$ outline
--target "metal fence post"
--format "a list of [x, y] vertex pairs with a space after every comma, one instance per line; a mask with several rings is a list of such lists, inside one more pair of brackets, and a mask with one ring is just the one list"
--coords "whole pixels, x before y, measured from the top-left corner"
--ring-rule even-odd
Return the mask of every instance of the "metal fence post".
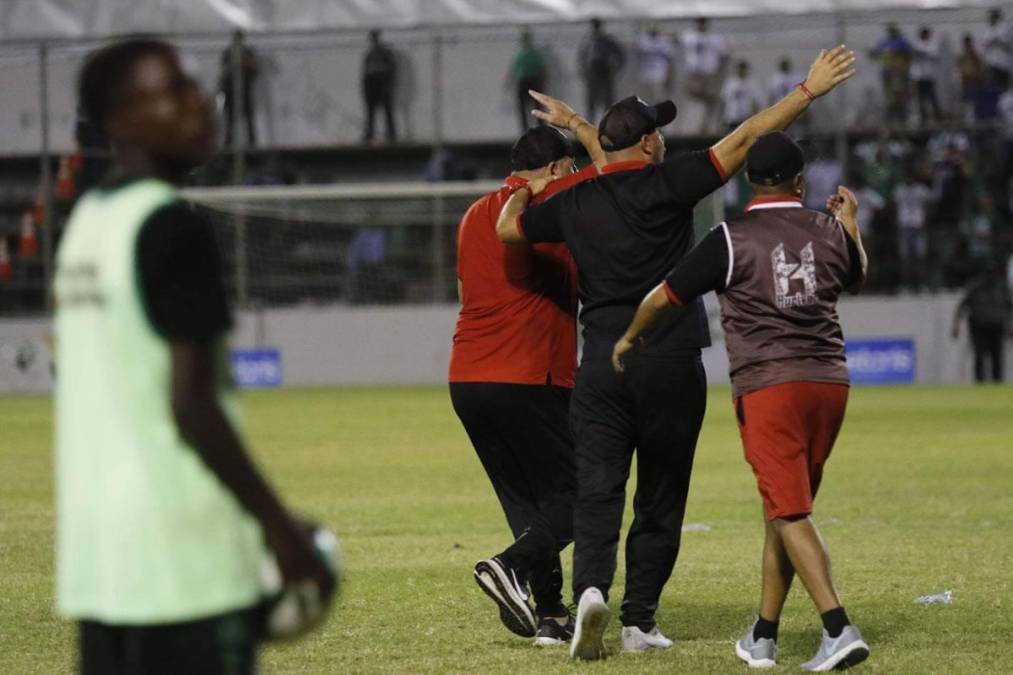
[[[848, 119], [850, 111], [849, 98], [846, 94], [846, 87], [838, 87], [834, 94], [834, 103], [837, 113], [837, 126], [835, 136], [835, 155], [841, 166], [841, 183], [847, 185], [850, 181], [849, 174], [850, 154], [847, 137]], [[847, 44], [847, 19], [845, 13], [839, 13], [836, 18], [837, 44]]]
[[53, 310], [52, 282], [53, 278], [53, 247], [54, 241], [53, 232], [54, 220], [53, 215], [52, 182], [50, 154], [51, 150], [48, 90], [48, 45], [43, 41], [39, 46], [39, 105], [41, 142], [40, 165], [40, 195], [43, 209], [42, 236], [45, 308], [48, 312]]
[[[446, 213], [445, 198], [438, 193], [434, 198], [432, 221], [432, 243], [431, 258], [433, 270], [433, 290], [432, 297], [434, 304], [446, 301], [446, 261], [443, 232]], [[443, 150], [443, 80], [442, 35], [439, 28], [433, 28], [432, 68], [433, 72], [433, 129], [434, 139], [432, 158], [439, 160]], [[445, 176], [438, 176], [442, 181]]]
[[[242, 113], [246, 115], [244, 95], [243, 97], [245, 72], [243, 67], [244, 45], [234, 41], [229, 48], [229, 66], [231, 91], [225, 94], [231, 96], [231, 105], [227, 122], [230, 126], [228, 136], [231, 140], [233, 184], [243, 185], [245, 177], [245, 146], [246, 140], [240, 127], [240, 106], [244, 106]], [[236, 217], [235, 248], [235, 281], [237, 305], [244, 308], [248, 303], [247, 244], [247, 220], [241, 202]]]

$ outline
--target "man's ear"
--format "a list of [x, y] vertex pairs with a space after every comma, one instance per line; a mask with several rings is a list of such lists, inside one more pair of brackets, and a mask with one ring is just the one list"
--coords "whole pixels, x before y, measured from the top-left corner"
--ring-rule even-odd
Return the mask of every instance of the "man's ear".
[[653, 141], [653, 134], [646, 134], [641, 137], [640, 144], [641, 151], [648, 157], [653, 157], [654, 154], [652, 145]]

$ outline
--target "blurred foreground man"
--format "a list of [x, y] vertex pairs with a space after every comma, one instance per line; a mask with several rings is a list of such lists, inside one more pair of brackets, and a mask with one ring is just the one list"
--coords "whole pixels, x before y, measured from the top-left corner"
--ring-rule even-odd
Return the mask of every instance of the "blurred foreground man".
[[843, 336], [835, 308], [842, 291], [858, 292], [865, 279], [867, 264], [856, 219], [857, 203], [852, 193], [841, 186], [826, 204], [837, 218], [804, 208], [803, 151], [783, 132], [762, 136], [748, 151], [745, 170], [755, 195], [742, 216], [716, 227], [642, 302], [629, 328], [616, 344], [612, 358], [614, 368], [622, 373], [633, 351], [661, 316], [678, 314], [710, 290], [719, 293], [736, 413], [747, 460], [752, 466], [764, 504], [766, 537], [762, 560], [762, 588], [758, 620], [736, 645], [736, 654], [752, 668], [775, 667], [778, 623], [791, 584], [796, 572], [822, 616], [823, 640], [815, 657], [801, 666], [808, 671], [824, 671], [852, 666], [868, 658], [869, 648], [844, 611], [832, 580], [828, 552], [810, 516], [823, 471], [844, 418], [849, 384]]
[[[476, 564], [474, 574], [478, 586], [497, 603], [503, 625], [521, 637], [534, 637], [537, 645], [568, 643], [573, 633], [573, 620], [562, 599], [563, 578], [559, 552], [572, 541], [572, 520], [576, 489], [573, 444], [567, 418], [576, 367], [576, 269], [566, 245], [507, 246], [496, 238], [495, 223], [504, 202], [516, 191], [530, 191], [529, 181], [548, 181], [540, 201], [596, 175], [594, 164], [576, 173], [570, 144], [558, 129], [541, 125], [525, 132], [511, 150], [511, 172], [502, 188], [479, 199], [464, 215], [458, 230], [457, 269], [461, 308], [455, 332], [449, 376], [452, 403], [493, 485], [515, 539], [505, 550]], [[595, 129], [574, 113], [569, 127], [594, 139]], [[528, 582], [537, 607], [533, 610], [528, 601]]]
[[131, 39], [92, 52], [79, 77], [79, 95], [86, 114], [108, 134], [114, 154], [114, 171], [104, 184], [85, 195], [73, 211], [58, 255], [55, 284], [58, 351], [56, 395], [57, 603], [59, 614], [79, 622], [80, 668], [85, 675], [254, 674], [256, 645], [261, 628], [261, 571], [267, 546], [274, 552], [285, 581], [315, 584], [327, 596], [335, 578], [314, 552], [308, 536], [284, 508], [244, 451], [223, 337], [232, 323], [212, 229], [178, 201], [176, 188], [189, 170], [207, 160], [213, 149], [213, 127], [208, 102], [181, 69], [175, 49], [153, 39]]

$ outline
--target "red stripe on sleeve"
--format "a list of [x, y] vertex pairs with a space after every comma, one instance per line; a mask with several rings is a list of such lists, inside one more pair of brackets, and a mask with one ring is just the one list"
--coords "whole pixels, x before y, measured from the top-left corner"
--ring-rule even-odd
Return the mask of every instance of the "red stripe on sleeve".
[[666, 280], [662, 282], [662, 286], [665, 293], [670, 302], [675, 305], [680, 307], [684, 305], [683, 302], [671, 288]]
[[712, 163], [719, 175], [723, 182], [728, 180], [728, 176], [724, 168], [719, 161], [713, 148], [710, 148], [708, 152], [710, 159]]

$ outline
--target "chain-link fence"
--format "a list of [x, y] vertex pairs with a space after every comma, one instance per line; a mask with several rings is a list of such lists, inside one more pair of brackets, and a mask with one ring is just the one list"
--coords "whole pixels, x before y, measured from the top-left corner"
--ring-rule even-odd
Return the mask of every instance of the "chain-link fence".
[[[397, 73], [393, 96], [394, 145], [365, 153], [358, 151], [367, 127], [360, 72], [368, 37], [360, 31], [247, 36], [257, 67], [248, 69], [230, 57], [229, 36], [175, 37], [186, 67], [216, 99], [223, 135], [233, 126], [230, 142], [199, 180], [206, 184], [342, 182], [351, 174], [368, 181], [414, 179], [431, 152], [430, 166], [444, 154], [487, 143], [496, 161], [477, 153], [476, 169], [458, 177], [501, 178], [503, 147], [519, 130], [517, 93], [507, 74], [518, 43], [519, 26], [462, 26], [387, 30], [381, 38], [396, 54]], [[927, 12], [900, 11], [715, 19], [709, 30], [725, 36], [731, 48], [730, 68], [747, 60], [759, 88], [763, 91], [783, 60], [800, 79], [819, 48], [846, 41], [862, 57], [860, 74], [844, 88], [817, 103], [793, 130], [811, 139], [815, 158], [832, 163], [825, 175], [868, 183], [881, 168], [867, 157], [887, 154], [894, 178], [877, 186], [885, 203], [878, 234], [887, 260], [897, 259], [894, 188], [909, 171], [944, 198], [937, 188], [940, 134], [949, 133], [963, 163], [962, 212], [939, 224], [929, 215], [925, 226], [947, 231], [945, 241], [913, 264], [933, 267], [924, 276], [923, 288], [962, 283], [973, 263], [947, 261], [972, 249], [997, 256], [1008, 244], [1010, 146], [994, 110], [983, 116], [964, 95], [960, 74], [961, 42], [966, 33], [979, 42], [986, 27], [981, 9], [952, 9]], [[77, 118], [74, 79], [84, 57], [97, 41], [0, 45], [0, 87], [9, 94], [0, 99], [0, 262], [0, 314], [45, 312], [53, 255], [63, 221], [78, 194], [101, 175], [108, 156]], [[914, 104], [903, 121], [886, 128], [879, 66], [869, 54], [892, 20], [910, 37], [926, 23], [938, 36], [937, 95], [943, 107], [940, 119], [922, 119]], [[585, 87], [577, 65], [578, 50], [589, 29], [583, 22], [532, 26], [533, 40], [547, 61], [546, 90], [585, 109]], [[687, 75], [677, 39], [693, 22], [667, 19], [654, 24], [661, 36], [672, 39], [676, 55], [670, 95], [680, 104], [680, 116], [667, 131], [672, 136], [712, 140], [699, 134], [704, 108], [687, 95]], [[647, 20], [608, 21], [606, 28], [627, 51], [627, 63], [616, 83], [616, 97], [642, 90], [635, 44]], [[453, 278], [453, 256], [447, 254], [427, 284], [413, 284], [403, 297], [444, 299], [445, 280]], [[253, 138], [249, 137], [243, 100], [245, 87], [250, 89]], [[883, 282], [884, 291], [904, 286], [903, 272]], [[461, 208], [447, 210], [448, 238]], [[741, 199], [726, 194], [727, 206], [733, 213]], [[432, 226], [428, 206], [415, 219]], [[349, 299], [355, 294], [346, 289], [329, 295]], [[377, 140], [385, 136], [385, 124], [378, 118]], [[308, 147], [320, 154], [312, 162], [304, 158]], [[225, 120], [227, 96], [237, 101]], [[989, 246], [979, 246], [986, 229]], [[447, 177], [437, 169], [428, 178]]]

